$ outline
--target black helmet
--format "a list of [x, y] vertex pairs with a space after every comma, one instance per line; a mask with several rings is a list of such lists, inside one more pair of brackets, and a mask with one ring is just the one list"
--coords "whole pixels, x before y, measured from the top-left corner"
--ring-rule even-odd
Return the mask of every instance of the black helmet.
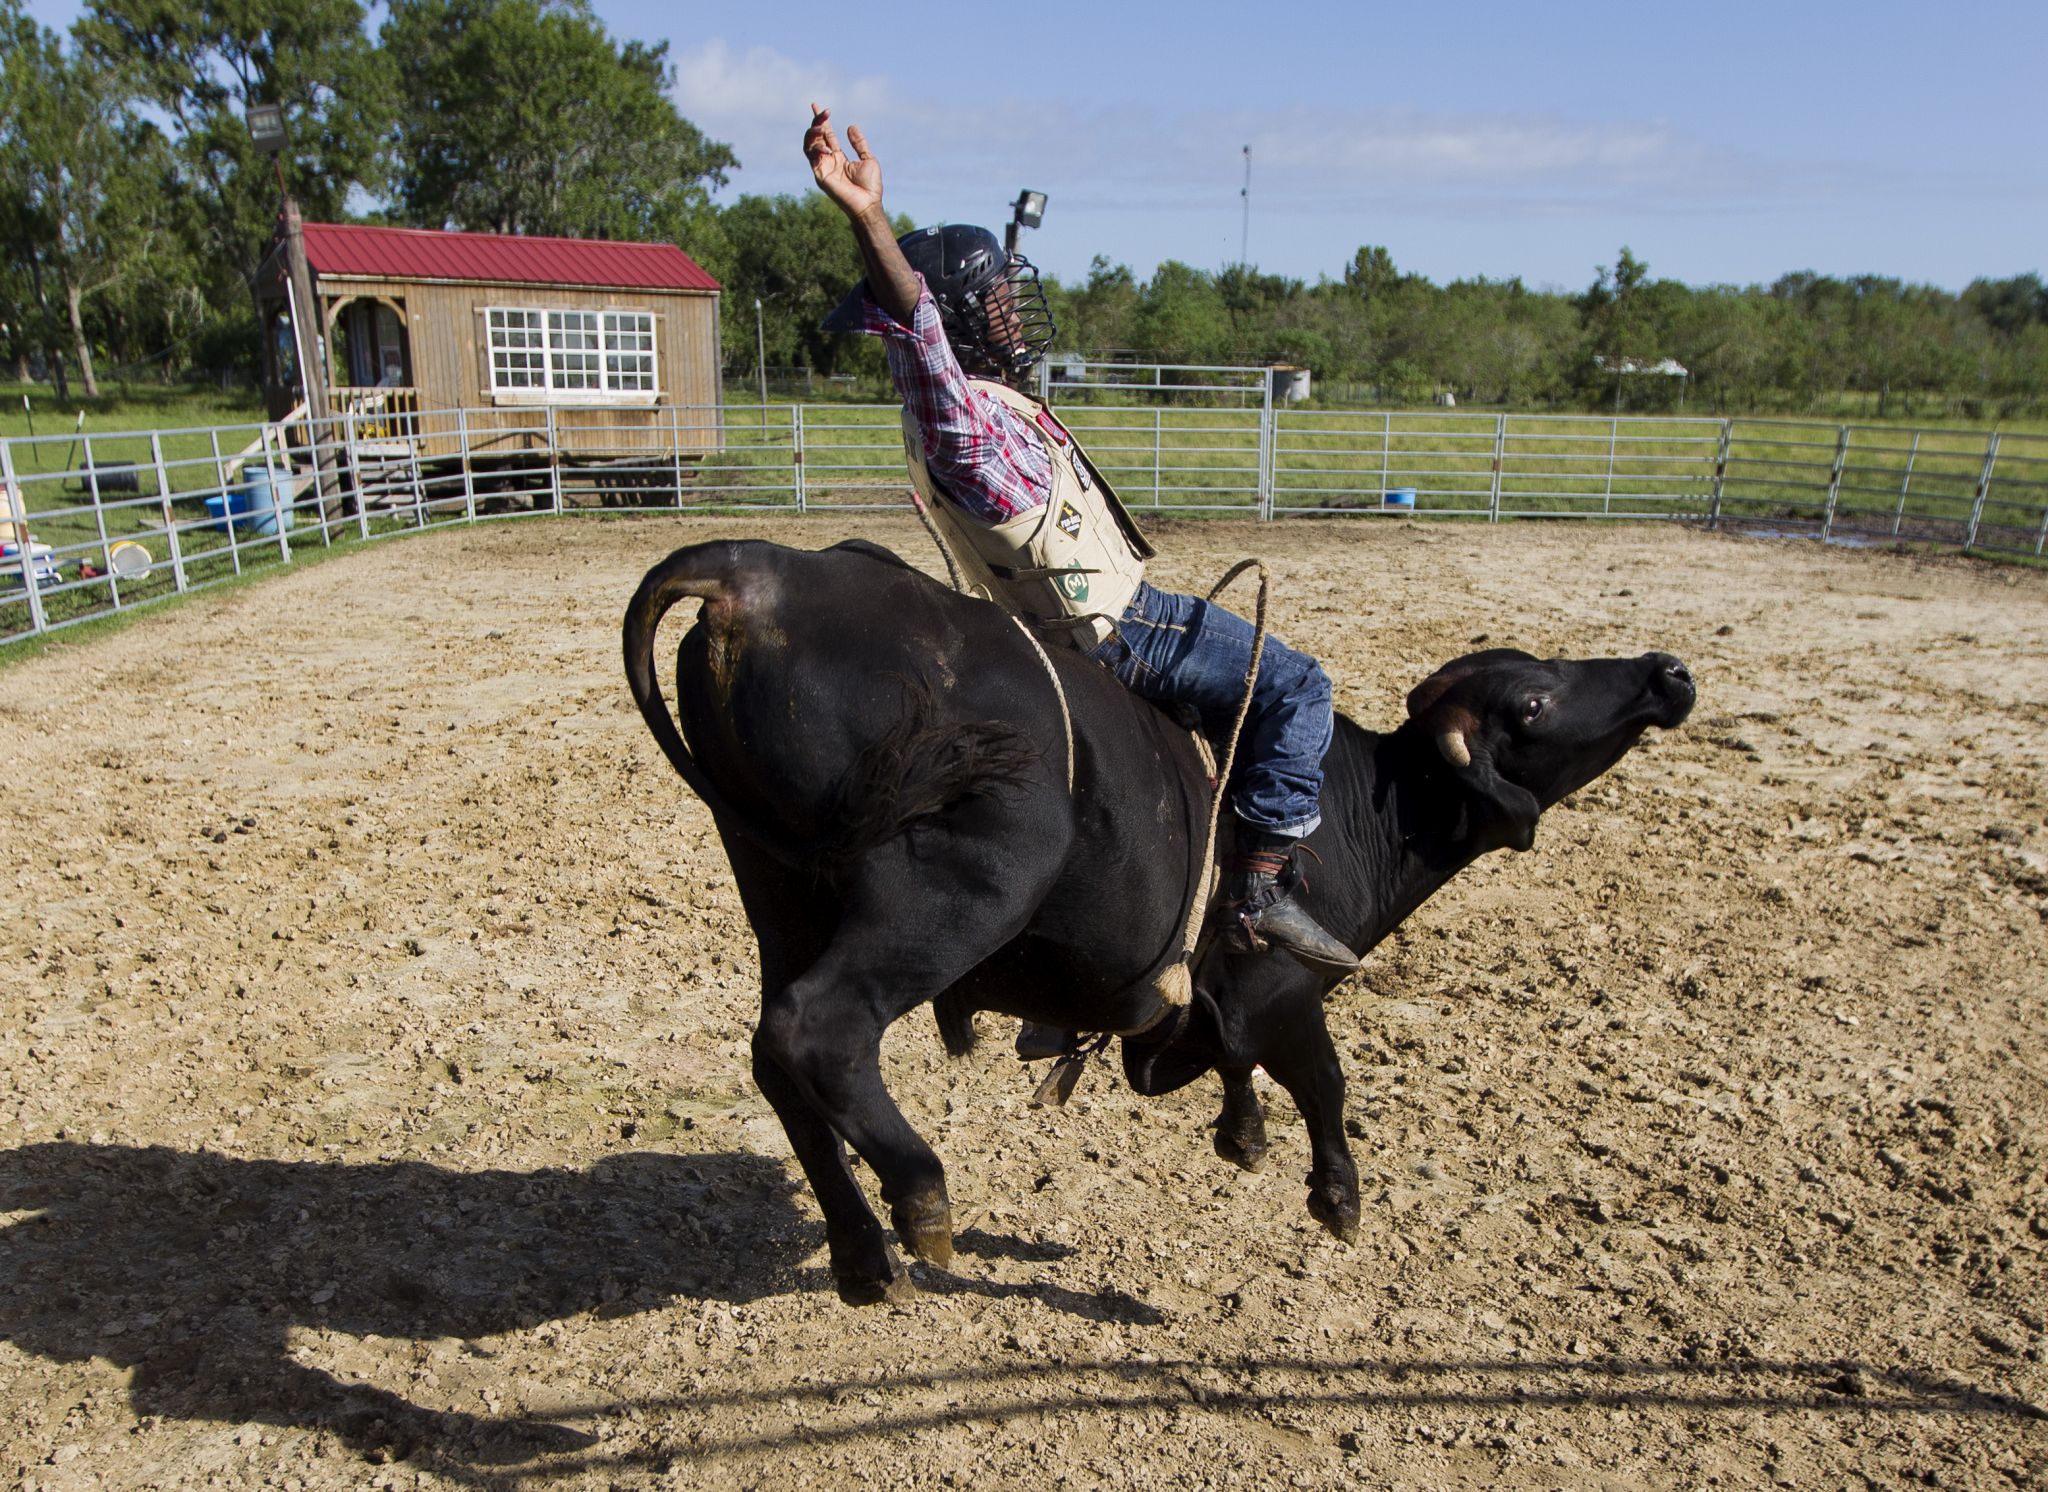
[[[1009, 257], [993, 232], [970, 224], [917, 229], [897, 241], [911, 267], [922, 275], [934, 299], [947, 338], [967, 371], [1009, 379], [1029, 372], [1052, 342], [1056, 329], [1035, 267], [1021, 257]], [[827, 331], [856, 331], [862, 326], [867, 289], [865, 280], [854, 287], [822, 324]]]

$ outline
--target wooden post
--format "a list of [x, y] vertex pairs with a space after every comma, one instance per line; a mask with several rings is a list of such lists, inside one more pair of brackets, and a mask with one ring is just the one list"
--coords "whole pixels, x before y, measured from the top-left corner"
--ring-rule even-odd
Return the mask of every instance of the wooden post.
[[303, 220], [295, 201], [286, 191], [283, 196], [284, 234], [288, 273], [287, 298], [299, 357], [301, 383], [306, 395], [311, 451], [318, 490], [323, 500], [331, 492], [339, 495], [340, 479], [330, 473], [330, 456], [322, 448], [321, 433], [331, 429], [332, 408], [328, 388], [323, 319], [319, 311], [304, 246]]

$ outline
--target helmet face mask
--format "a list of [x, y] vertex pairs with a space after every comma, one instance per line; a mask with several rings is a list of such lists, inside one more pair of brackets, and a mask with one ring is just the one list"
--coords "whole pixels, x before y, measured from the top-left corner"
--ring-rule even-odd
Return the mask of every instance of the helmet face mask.
[[[999, 240], [988, 229], [967, 225], [949, 225], [913, 231], [897, 241], [909, 265], [922, 275], [939, 313], [944, 333], [965, 370], [972, 374], [1013, 381], [1032, 370], [1057, 333], [1037, 270], [1026, 258], [1008, 256]], [[859, 306], [866, 293], [863, 281], [825, 321], [825, 330], [858, 330]]]

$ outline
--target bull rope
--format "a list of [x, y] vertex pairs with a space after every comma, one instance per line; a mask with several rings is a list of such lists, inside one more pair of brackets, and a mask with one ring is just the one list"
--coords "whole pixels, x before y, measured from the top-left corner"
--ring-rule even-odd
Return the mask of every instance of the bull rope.
[[1075, 757], [1073, 725], [1069, 704], [1061, 681], [1049, 656], [1038, 639], [1022, 619], [1012, 614], [1011, 618], [1031, 645], [1053, 686], [1060, 707], [1065, 737], [1066, 791], [1071, 800], [1074, 791]]
[[1160, 973], [1156, 989], [1167, 1006], [1186, 1006], [1192, 998], [1192, 968], [1216, 872], [1214, 850], [1224, 802], [1243, 725], [1247, 718], [1260, 670], [1266, 637], [1270, 571], [1263, 559], [1253, 557], [1239, 561], [1213, 587], [1206, 598], [1212, 603], [1245, 571], [1256, 568], [1259, 580], [1254, 622], [1254, 640], [1243, 691], [1217, 772], [1200, 862], [1200, 880], [1185, 924], [1179, 960]]

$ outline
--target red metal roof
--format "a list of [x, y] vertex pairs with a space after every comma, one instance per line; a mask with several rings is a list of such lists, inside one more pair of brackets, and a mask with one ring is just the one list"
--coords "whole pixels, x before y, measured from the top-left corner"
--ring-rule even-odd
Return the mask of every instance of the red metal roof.
[[619, 288], [718, 291], [721, 285], [680, 249], [668, 244], [535, 237], [307, 222], [303, 228], [309, 266], [318, 274]]

